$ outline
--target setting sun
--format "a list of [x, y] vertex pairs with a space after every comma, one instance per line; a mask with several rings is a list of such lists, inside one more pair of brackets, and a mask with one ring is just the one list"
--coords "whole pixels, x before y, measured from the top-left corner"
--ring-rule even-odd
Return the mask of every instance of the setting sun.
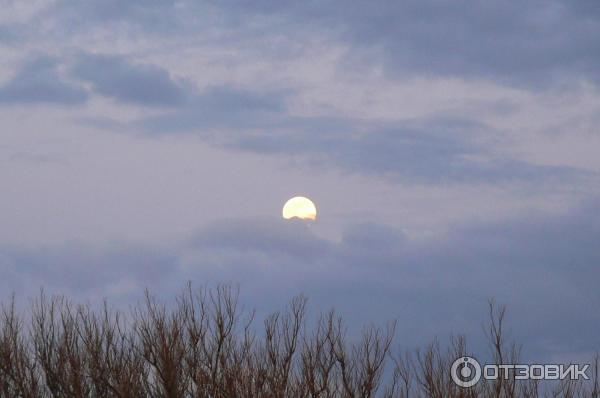
[[283, 208], [282, 213], [284, 219], [288, 219], [297, 218], [307, 220], [315, 220], [316, 218], [317, 212], [315, 204], [309, 199], [305, 197], [298, 196], [290, 199], [286, 202]]

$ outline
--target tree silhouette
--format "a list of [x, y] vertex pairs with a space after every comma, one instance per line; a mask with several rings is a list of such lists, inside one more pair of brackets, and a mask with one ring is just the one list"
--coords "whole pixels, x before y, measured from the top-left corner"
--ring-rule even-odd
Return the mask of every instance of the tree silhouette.
[[[147, 291], [143, 302], [132, 309], [129, 314], [110, 310], [107, 302], [96, 312], [86, 305], [75, 305], [64, 297], [48, 297], [42, 292], [32, 304], [29, 319], [17, 313], [14, 298], [2, 306], [0, 322], [0, 397], [114, 397], [299, 398], [397, 398], [420, 397], [444, 398], [493, 397], [599, 397], [599, 355], [592, 361], [590, 381], [565, 381], [543, 388], [538, 381], [520, 380], [509, 374], [507, 378], [481, 382], [470, 388], [457, 387], [450, 377], [450, 366], [455, 359], [469, 354], [465, 337], [455, 337], [445, 349], [435, 340], [422, 350], [411, 352], [393, 351], [396, 322], [391, 322], [383, 327], [367, 326], [355, 342], [348, 339], [345, 323], [333, 310], [320, 315], [314, 327], [308, 328], [306, 318], [307, 298], [299, 296], [292, 299], [285, 310], [267, 316], [260, 328], [256, 325], [255, 314], [240, 311], [238, 290], [224, 284], [216, 288], [195, 290], [188, 284], [171, 308], [160, 302]], [[484, 328], [494, 363], [509, 364], [519, 362], [520, 347], [504, 338], [505, 309], [491, 300], [489, 304], [489, 318]]]

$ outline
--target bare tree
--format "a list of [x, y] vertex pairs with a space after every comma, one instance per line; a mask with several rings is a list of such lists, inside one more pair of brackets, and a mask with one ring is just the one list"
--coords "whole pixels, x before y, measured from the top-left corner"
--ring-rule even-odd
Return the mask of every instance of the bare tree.
[[22, 334], [23, 327], [23, 323], [16, 314], [15, 308], [14, 295], [8, 306], [2, 306], [2, 315], [0, 333], [0, 396], [18, 396], [30, 398], [40, 396], [41, 392], [41, 385], [38, 374], [36, 361], [32, 358], [31, 349], [27, 341]]
[[[170, 308], [146, 292], [143, 301], [128, 314], [111, 310], [107, 302], [96, 311], [85, 305], [74, 305], [64, 297], [47, 297], [43, 292], [32, 302], [30, 322], [25, 321], [17, 312], [14, 297], [0, 308], [0, 398], [71, 397], [128, 398], [132, 397], [265, 398], [421, 398], [528, 397], [599, 398], [599, 355], [591, 365], [592, 379], [588, 382], [566, 380], [543, 389], [536, 380], [517, 380], [512, 373], [493, 381], [482, 380], [472, 388], [461, 388], [454, 383], [450, 374], [451, 365], [456, 359], [469, 354], [465, 336], [454, 337], [444, 350], [436, 339], [422, 350], [391, 352], [397, 325], [394, 321], [382, 327], [367, 326], [358, 338], [350, 338], [343, 320], [333, 310], [320, 315], [314, 327], [307, 327], [306, 316], [307, 299], [301, 296], [292, 299], [287, 307], [265, 318], [261, 328], [254, 323], [255, 313], [239, 309], [239, 290], [225, 284], [213, 289], [194, 289], [189, 284]], [[506, 339], [506, 308], [491, 300], [488, 304], [489, 319], [483, 328], [491, 351], [491, 360], [500, 365], [518, 363], [520, 347]]]

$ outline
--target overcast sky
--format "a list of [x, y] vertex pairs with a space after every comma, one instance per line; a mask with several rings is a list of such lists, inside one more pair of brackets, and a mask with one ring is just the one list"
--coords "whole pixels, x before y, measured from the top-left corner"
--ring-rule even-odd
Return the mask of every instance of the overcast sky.
[[[335, 306], [352, 326], [398, 318], [400, 340], [408, 347], [457, 332], [479, 339], [489, 297], [508, 305], [512, 335], [525, 345], [525, 354], [535, 358], [581, 358], [600, 348], [600, 90], [600, 3], [591, 0], [508, 2], [426, 1], [418, 0], [401, 2], [289, 1], [22, 1], [0, 0], [0, 298], [15, 291], [24, 301], [40, 288], [93, 302], [105, 297], [120, 305], [135, 301], [146, 286], [169, 298], [190, 280], [199, 287], [224, 282], [239, 284], [245, 301], [262, 313], [282, 307], [294, 294], [306, 293], [315, 312]], [[281, 221], [281, 207], [288, 198], [300, 194], [315, 200], [319, 219], [310, 225]]]

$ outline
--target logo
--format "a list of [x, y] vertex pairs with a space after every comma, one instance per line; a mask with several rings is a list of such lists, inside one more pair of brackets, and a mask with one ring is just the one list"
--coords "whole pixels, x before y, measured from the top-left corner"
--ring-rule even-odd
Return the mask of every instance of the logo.
[[583, 365], [573, 364], [567, 366], [560, 364], [503, 364], [499, 365], [495, 364], [487, 364], [482, 367], [477, 360], [468, 356], [464, 356], [457, 359], [452, 363], [450, 371], [453, 382], [459, 387], [468, 388], [473, 386], [478, 383], [482, 376], [487, 380], [496, 380], [501, 378], [507, 380], [513, 378], [516, 380], [561, 380], [566, 379], [575, 380], [582, 379], [589, 380], [589, 376], [586, 373], [590, 365], [588, 364]]
[[465, 356], [459, 358], [454, 361], [451, 367], [451, 377], [455, 384], [461, 387], [466, 388], [472, 387], [480, 380], [482, 373], [480, 364], [472, 357]]

